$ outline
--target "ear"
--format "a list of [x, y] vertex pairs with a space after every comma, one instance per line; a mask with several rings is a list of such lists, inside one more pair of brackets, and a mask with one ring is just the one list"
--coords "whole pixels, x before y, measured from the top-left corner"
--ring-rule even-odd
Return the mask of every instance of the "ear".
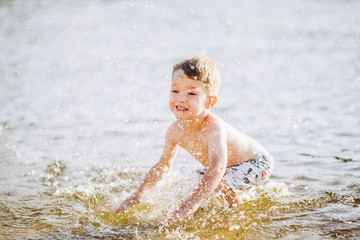
[[205, 106], [206, 109], [212, 109], [216, 104], [218, 100], [218, 97], [216, 96], [210, 96], [208, 99], [208, 101], [206, 105]]

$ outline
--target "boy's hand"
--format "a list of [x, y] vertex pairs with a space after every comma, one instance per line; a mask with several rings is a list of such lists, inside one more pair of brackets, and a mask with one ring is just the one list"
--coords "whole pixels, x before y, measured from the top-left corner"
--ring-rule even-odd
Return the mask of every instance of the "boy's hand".
[[127, 199], [120, 205], [116, 208], [115, 208], [114, 212], [117, 213], [125, 213], [127, 208], [132, 207], [138, 203], [142, 201], [141, 200], [140, 197], [134, 196], [132, 196]]
[[175, 222], [183, 219], [189, 216], [193, 212], [188, 209], [179, 209], [175, 211], [174, 211], [171, 217], [171, 219]]
[[194, 212], [197, 210], [198, 206], [197, 204], [192, 203], [185, 201], [187, 202], [182, 203], [177, 210], [175, 210], [172, 214], [171, 219], [176, 222], [177, 221], [181, 220], [188, 217], [189, 216]]

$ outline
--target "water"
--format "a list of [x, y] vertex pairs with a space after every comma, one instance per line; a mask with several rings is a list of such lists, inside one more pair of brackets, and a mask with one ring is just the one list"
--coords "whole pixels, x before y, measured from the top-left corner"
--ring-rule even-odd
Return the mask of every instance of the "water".
[[[360, 98], [360, 3], [356, 1], [269, 1], [126, 1], [40, 0], [34, 1], [0, 0], [0, 11], [0, 235], [2, 239], [355, 239], [360, 237]], [[201, 166], [183, 150], [179, 153], [172, 173], [145, 197], [143, 202], [123, 216], [113, 214], [112, 209], [137, 187], [150, 167], [159, 159], [167, 126], [174, 120], [167, 106], [172, 64], [197, 53], [206, 54], [215, 60], [221, 71], [223, 81], [218, 104], [213, 111], [244, 132], [256, 138], [274, 155], [276, 162], [274, 173], [266, 185], [244, 192], [242, 206], [230, 210], [213, 194], [190, 219], [177, 223], [167, 221], [169, 213], [192, 191], [198, 181], [195, 171]]]

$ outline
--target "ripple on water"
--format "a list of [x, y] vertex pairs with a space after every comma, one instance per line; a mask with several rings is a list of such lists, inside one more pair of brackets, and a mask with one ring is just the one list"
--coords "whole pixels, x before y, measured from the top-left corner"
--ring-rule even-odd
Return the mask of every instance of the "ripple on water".
[[[46, 185], [50, 190], [38, 195], [22, 197], [16, 204], [9, 201], [2, 202], [1, 209], [3, 220], [1, 226], [14, 236], [20, 238], [44, 239], [49, 238], [93, 238], [98, 237], [112, 239], [125, 239], [130, 238], [147, 239], [151, 238], [174, 239], [242, 239], [267, 236], [268, 239], [275, 239], [307, 231], [316, 235], [330, 236], [345, 231], [348, 237], [354, 235], [353, 228], [344, 229], [344, 221], [351, 220], [353, 225], [357, 226], [356, 218], [349, 215], [355, 211], [359, 212], [360, 193], [354, 196], [353, 191], [348, 193], [340, 192], [321, 191], [314, 195], [294, 196], [283, 183], [269, 182], [262, 186], [243, 191], [241, 195], [242, 203], [239, 207], [230, 209], [224, 204], [219, 196], [215, 194], [210, 197], [192, 217], [181, 222], [174, 223], [168, 220], [169, 215], [192, 190], [198, 181], [197, 174], [182, 174], [174, 172], [155, 188], [148, 193], [142, 202], [122, 216], [113, 213], [114, 206], [126, 198], [136, 187], [144, 176], [142, 172], [123, 172], [104, 168], [94, 169], [87, 176], [87, 180], [83, 184], [59, 185]], [[54, 178], [58, 178], [67, 173], [66, 168], [61, 161], [55, 161], [46, 168], [46, 174], [53, 174]], [[339, 221], [336, 228], [326, 227], [329, 222]], [[348, 214], [342, 222], [340, 217]], [[357, 188], [354, 184], [348, 188]], [[327, 215], [323, 214], [324, 209]]]
[[[34, 239], [59, 238], [71, 238], [76, 236], [80, 238], [94, 237], [113, 238], [134, 238], [147, 239], [151, 238], [182, 239], [204, 238], [239, 237], [246, 236], [254, 231], [260, 236], [263, 229], [259, 226], [270, 221], [270, 216], [278, 211], [277, 209], [283, 198], [287, 197], [289, 193], [285, 185], [270, 183], [265, 186], [245, 191], [242, 195], [243, 204], [239, 208], [228, 209], [215, 194], [201, 206], [194, 216], [182, 222], [174, 223], [167, 220], [169, 214], [192, 190], [198, 179], [196, 174], [186, 179], [179, 173], [167, 178], [168, 184], [161, 184], [147, 194], [142, 203], [133, 208], [127, 213], [123, 215], [114, 214], [113, 209], [116, 204], [126, 198], [136, 187], [133, 181], [139, 184], [139, 177], [143, 177], [144, 173], [117, 172], [107, 169], [99, 169], [88, 175], [88, 181], [98, 175], [99, 179], [104, 179], [104, 175], [108, 175], [105, 179], [110, 184], [103, 184], [102, 180], [96, 184], [87, 184], [86, 181], [80, 185], [73, 184], [69, 186], [47, 184], [48, 190], [37, 195], [25, 196], [19, 198], [16, 204], [9, 201], [2, 202], [1, 207], [3, 219], [1, 226], [10, 235], [15, 238], [30, 238]], [[54, 179], [61, 177], [66, 168], [61, 161], [55, 161], [46, 168], [46, 174], [52, 174]]]

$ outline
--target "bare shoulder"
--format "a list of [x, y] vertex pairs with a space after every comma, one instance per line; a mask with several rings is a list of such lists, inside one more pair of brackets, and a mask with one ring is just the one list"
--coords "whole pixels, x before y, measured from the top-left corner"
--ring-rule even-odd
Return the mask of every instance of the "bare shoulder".
[[180, 123], [178, 119], [177, 121], [173, 122], [168, 128], [167, 132], [170, 133], [176, 133], [181, 131]]
[[209, 122], [208, 126], [206, 130], [209, 133], [207, 134], [218, 136], [224, 136], [224, 138], [227, 134], [227, 130], [226, 125], [223, 119], [220, 118], [215, 115], [211, 114], [210, 116], [209, 114]]
[[169, 126], [166, 135], [166, 141], [177, 142], [179, 138], [181, 131], [180, 122], [177, 120]]

